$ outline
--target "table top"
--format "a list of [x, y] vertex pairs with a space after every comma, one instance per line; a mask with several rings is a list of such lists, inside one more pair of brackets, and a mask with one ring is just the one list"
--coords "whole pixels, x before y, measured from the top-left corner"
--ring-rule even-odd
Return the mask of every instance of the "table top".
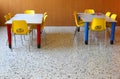
[[12, 24], [12, 21], [15, 20], [24, 20], [29, 24], [41, 24], [42, 22], [43, 14], [16, 14], [16, 15], [6, 22], [4, 23], [7, 24]]
[[85, 22], [92, 22], [92, 19], [95, 18], [105, 18], [106, 20], [106, 22], [118, 22], [115, 20], [111, 19], [111, 18], [106, 16], [102, 13], [89, 14], [83, 13], [78, 13], [78, 17], [79, 15], [81, 19]]

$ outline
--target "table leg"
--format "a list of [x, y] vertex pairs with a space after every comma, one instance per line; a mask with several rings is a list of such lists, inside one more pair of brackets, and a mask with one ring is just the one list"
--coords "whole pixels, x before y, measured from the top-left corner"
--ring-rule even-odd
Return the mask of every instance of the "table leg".
[[115, 30], [116, 22], [112, 22], [111, 32], [110, 39], [110, 44], [113, 44], [114, 42], [114, 38]]
[[8, 43], [10, 50], [12, 48], [12, 44], [11, 31], [11, 24], [8, 24], [7, 27], [7, 33], [8, 39]]
[[39, 24], [37, 24], [37, 48], [40, 48], [41, 46], [41, 36], [40, 32], [41, 28], [40, 29], [41, 25]]
[[89, 23], [87, 22], [86, 21], [85, 25], [84, 38], [85, 43], [87, 46], [88, 42], [88, 33], [89, 27], [88, 29]]

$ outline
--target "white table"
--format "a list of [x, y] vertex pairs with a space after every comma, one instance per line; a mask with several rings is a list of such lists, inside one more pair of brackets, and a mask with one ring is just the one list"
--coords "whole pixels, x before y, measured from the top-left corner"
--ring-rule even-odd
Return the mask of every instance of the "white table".
[[114, 36], [116, 23], [117, 21], [105, 16], [105, 15], [101, 13], [91, 14], [82, 13], [78, 13], [79, 17], [85, 22], [85, 26], [84, 37], [85, 44], [88, 44], [88, 32], [89, 28], [88, 27], [90, 22], [92, 22], [92, 19], [95, 18], [105, 18], [106, 20], [106, 22], [111, 22], [112, 23], [111, 32], [110, 39], [110, 43], [113, 44], [114, 42]]
[[42, 21], [43, 15], [44, 14], [16, 14], [15, 16], [6, 22], [5, 23], [7, 26], [7, 32], [8, 38], [9, 48], [12, 48], [12, 44], [11, 33], [11, 29], [12, 21], [15, 20], [24, 20], [29, 24], [36, 24], [37, 26], [37, 47], [40, 48], [41, 46], [41, 42], [40, 29]]

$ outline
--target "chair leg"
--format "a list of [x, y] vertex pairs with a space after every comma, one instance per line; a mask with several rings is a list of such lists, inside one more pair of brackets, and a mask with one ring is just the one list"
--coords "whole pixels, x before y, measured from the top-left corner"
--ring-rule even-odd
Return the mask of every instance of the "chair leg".
[[30, 38], [30, 34], [29, 37], [29, 52], [30, 50], [30, 42], [31, 44]]
[[106, 28], [106, 29], [109, 36], [110, 37], [109, 27]]
[[15, 45], [16, 47], [16, 36], [14, 34], [14, 39]]
[[31, 44], [33, 47], [33, 32], [35, 32], [35, 30], [33, 30], [32, 33], [32, 39]]
[[21, 39], [22, 45], [24, 45], [23, 42], [22, 36], [21, 34]]
[[80, 32], [80, 27], [77, 27], [77, 31]]
[[75, 36], [77, 32], [78, 28], [79, 27], [76, 27], [74, 35], [74, 40], [75, 38]]
[[44, 29], [41, 31], [41, 34], [43, 37], [45, 41], [44, 42], [46, 45], [46, 33]]
[[43, 28], [43, 32], [44, 36], [43, 34], [45, 41], [45, 45], [46, 43], [46, 33], [44, 29]]
[[105, 47], [107, 47], [106, 42], [107, 42], [107, 38], [106, 31], [105, 32]]

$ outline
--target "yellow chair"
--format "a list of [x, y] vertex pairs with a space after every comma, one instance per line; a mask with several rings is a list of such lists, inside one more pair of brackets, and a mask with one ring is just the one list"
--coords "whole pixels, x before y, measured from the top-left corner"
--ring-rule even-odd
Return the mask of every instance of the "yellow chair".
[[[110, 17], [111, 19], [116, 20], [117, 16], [117, 14], [112, 14]], [[111, 27], [113, 25], [111, 23], [107, 23], [106, 25], [107, 27]]]
[[25, 9], [24, 14], [35, 14], [35, 11], [33, 10], [26, 10]]
[[112, 14], [110, 18], [113, 18], [111, 19], [116, 20], [117, 16], [117, 14]]
[[[30, 30], [25, 20], [13, 20], [12, 23], [12, 32], [14, 36], [14, 40], [16, 45], [16, 39], [15, 35], [24, 35], [29, 35], [29, 51], [30, 49], [30, 34], [32, 30], [31, 28]], [[22, 36], [21, 36], [22, 44], [23, 44]]]
[[[26, 10], [25, 9], [24, 14], [35, 14], [35, 10]], [[35, 29], [37, 28], [37, 26], [32, 24], [31, 26], [30, 24], [30, 29]], [[34, 31], [35, 30], [33, 30], [33, 31]], [[25, 38], [25, 37], [24, 36], [24, 38]]]
[[105, 16], [109, 17], [111, 13], [112, 12], [106, 12]]
[[49, 15], [45, 14], [43, 16], [41, 27], [41, 31], [44, 30], [44, 26], [46, 19], [48, 16]]
[[[100, 32], [105, 32], [106, 33], [106, 20], [103, 18], [93, 18], [92, 22], [89, 28], [91, 32], [92, 31], [93, 32], [92, 37], [93, 38], [98, 39], [99, 37], [103, 37], [104, 35], [106, 41], [106, 34], [103, 35], [100, 34]], [[98, 33], [99, 33], [99, 34], [98, 35]], [[90, 37], [90, 39], [91, 39], [91, 38]], [[103, 40], [103, 39], [102, 38], [102, 40]]]
[[10, 19], [14, 16], [13, 13], [8, 13], [9, 19]]
[[9, 20], [9, 16], [8, 15], [4, 15], [5, 21], [8, 21]]
[[[35, 11], [33, 10], [26, 10], [25, 9], [24, 14], [35, 14]], [[36, 25], [32, 25], [31, 28], [32, 30], [32, 28], [36, 28]]]
[[73, 13], [74, 19], [76, 26], [76, 27], [74, 35], [74, 39], [76, 34], [76, 33], [80, 31], [80, 27], [82, 27], [86, 24], [79, 18], [81, 17], [78, 17], [77, 11], [74, 11]]
[[44, 25], [46, 21], [46, 19], [48, 16], [49, 15], [45, 14], [42, 19], [41, 30], [41, 34], [44, 36], [45, 42], [46, 45], [46, 33], [44, 28], [45, 26]]
[[43, 16], [47, 15], [47, 12], [44, 12]]
[[13, 17], [13, 14], [11, 13], [7, 13], [9, 14], [4, 15], [5, 21], [7, 21]]
[[94, 9], [86, 9], [85, 8], [84, 13], [90, 14], [94, 14], [95, 13]]

